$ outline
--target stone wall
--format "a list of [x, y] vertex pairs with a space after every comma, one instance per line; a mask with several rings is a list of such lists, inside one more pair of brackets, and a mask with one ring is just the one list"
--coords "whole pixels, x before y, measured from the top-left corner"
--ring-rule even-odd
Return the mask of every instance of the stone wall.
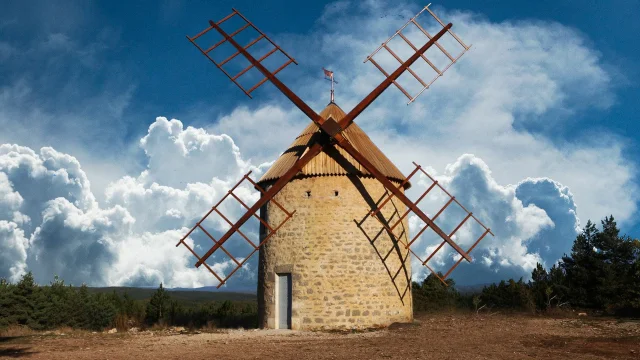
[[[275, 279], [277, 273], [292, 273], [292, 329], [305, 329], [363, 328], [385, 326], [395, 322], [412, 322], [411, 271], [409, 252], [402, 246], [396, 246], [378, 220], [369, 216], [359, 227], [355, 220], [360, 222], [382, 197], [385, 190], [376, 179], [341, 176], [323, 176], [293, 180], [274, 198], [288, 210], [296, 210], [295, 216], [267, 242], [260, 251], [258, 293], [260, 327], [276, 328], [275, 293]], [[406, 209], [399, 200], [395, 199], [384, 207], [383, 215], [392, 225]], [[286, 216], [275, 205], [271, 204], [262, 209], [261, 215], [274, 227]], [[395, 236], [407, 242], [408, 223], [406, 218], [394, 231]]]

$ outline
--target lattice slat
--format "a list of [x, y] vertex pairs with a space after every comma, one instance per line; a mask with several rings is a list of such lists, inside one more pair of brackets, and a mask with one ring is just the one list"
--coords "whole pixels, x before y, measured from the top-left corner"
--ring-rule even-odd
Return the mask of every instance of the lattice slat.
[[462, 52], [454, 57], [445, 48], [445, 47], [436, 40], [434, 44], [450, 61], [443, 70], [438, 69], [428, 57], [425, 53], [419, 56], [436, 72], [436, 76], [429, 82], [424, 81], [417, 73], [410, 68], [406, 70], [419, 82], [422, 87], [417, 94], [413, 96], [402, 87], [396, 80], [392, 82], [409, 100], [407, 104], [411, 103], [427, 89], [440, 77], [470, 49], [471, 45], [468, 46], [429, 9], [429, 4], [406, 23], [388, 39], [366, 58], [364, 62], [370, 61], [387, 79], [390, 75], [374, 60], [374, 56], [382, 49], [386, 51], [401, 64], [405, 61], [393, 51], [389, 45], [389, 42], [398, 36], [406, 42], [413, 50], [417, 52], [419, 47], [415, 45], [402, 33], [410, 24], [426, 36], [428, 40], [433, 40], [433, 35], [426, 30], [416, 20], [425, 10], [431, 15], [463, 48]]
[[[449, 198], [447, 202], [438, 210], [431, 220], [435, 221], [450, 205], [455, 204], [467, 214], [448, 235], [450, 239], [470, 218], [472, 219], [484, 229], [484, 233], [477, 239], [467, 252], [471, 252], [487, 234], [494, 234], [470, 212], [452, 195], [445, 189], [419, 165], [414, 162], [415, 169], [398, 188], [402, 188], [416, 173], [420, 172], [433, 182], [430, 185], [413, 204], [417, 205], [436, 187], [443, 191]], [[370, 211], [361, 222], [355, 222], [360, 225], [365, 221], [368, 216], [372, 216], [378, 220], [386, 231], [391, 234], [403, 221], [412, 211], [408, 209], [396, 219], [394, 219], [397, 212], [392, 213], [389, 219], [382, 218], [382, 209], [394, 198], [393, 194], [387, 192], [385, 196], [379, 202], [378, 207]], [[445, 280], [450, 274], [462, 261], [463, 257], [460, 258], [454, 266], [448, 270], [444, 276], [439, 276], [428, 263], [438, 251], [440, 251], [447, 241], [442, 241], [428, 257], [424, 259], [414, 251], [411, 247], [422, 235], [430, 226], [426, 223], [415, 236], [408, 242], [402, 241], [403, 237], [398, 237], [398, 241], [439, 279], [446, 284]]]
[[[297, 64], [297, 62], [261, 31], [251, 22], [234, 8], [232, 13], [217, 22], [209, 21], [210, 26], [206, 28], [195, 36], [191, 37], [187, 36], [188, 40], [250, 98], [251, 98], [251, 93], [269, 79], [266, 76], [249, 89], [245, 89], [237, 80], [251, 69], [257, 66], [248, 58], [251, 64], [233, 76], [222, 67], [231, 61], [241, 54], [246, 57], [239, 49], [234, 53], [220, 62], [216, 62], [209, 54], [218, 47], [226, 42], [231, 42], [234, 46], [237, 44], [233, 38], [244, 30], [250, 27], [261, 35], [254, 39], [244, 46], [238, 45], [244, 52], [262, 40], [268, 41], [273, 47], [270, 51], [255, 61], [260, 63], [278, 51], [289, 59], [270, 74], [275, 75], [292, 63]], [[199, 45], [196, 41], [199, 37], [214, 29], [223, 36], [223, 39], [205, 49]], [[228, 35], [220, 26], [224, 22], [235, 16], [240, 17], [245, 24]]]
[[[250, 178], [251, 170], [237, 183], [200, 219], [178, 243], [176, 246], [184, 245], [214, 276], [219, 282], [216, 288], [219, 288], [238, 270], [245, 264], [248, 259], [286, 223], [293, 217], [295, 211], [289, 212], [273, 198], [268, 201], [274, 204], [286, 215], [283, 221], [273, 228], [256, 213], [251, 214], [263, 224], [267, 230], [266, 236], [260, 241], [254, 242], [245, 234], [226, 216], [219, 210], [219, 206], [229, 197], [240, 203], [246, 210], [250, 209], [234, 192], [244, 181], [248, 181], [256, 189], [264, 195], [265, 191]], [[209, 232], [202, 225], [205, 219], [214, 212], [218, 215], [230, 226], [233, 233], [237, 233], [250, 245], [253, 250], [246, 256], [240, 260], [235, 257]], [[202, 261], [202, 257], [195, 252], [185, 241], [197, 228], [201, 231], [215, 244], [213, 245], [217, 247], [213, 253], [220, 251], [232, 260], [235, 266], [226, 276], [213, 270], [206, 262]]]

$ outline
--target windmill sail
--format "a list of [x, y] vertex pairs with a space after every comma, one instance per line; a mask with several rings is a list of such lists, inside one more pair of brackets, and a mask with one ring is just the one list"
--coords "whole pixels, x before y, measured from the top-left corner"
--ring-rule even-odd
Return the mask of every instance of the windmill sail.
[[[365, 60], [373, 63], [385, 75], [385, 79], [368, 95], [349, 112], [338, 117], [330, 116], [322, 116], [314, 111], [275, 76], [279, 72], [292, 63], [297, 63], [277, 45], [234, 8], [231, 14], [217, 22], [209, 21], [210, 26], [193, 37], [187, 37], [191, 43], [244, 92], [250, 97], [252, 92], [265, 82], [270, 81], [302, 111], [313, 123], [314, 131], [300, 148], [300, 156], [294, 156], [285, 165], [267, 188], [263, 189], [246, 175], [225, 197], [231, 196], [240, 202], [247, 211], [235, 223], [225, 218], [230, 227], [225, 234], [216, 239], [201, 226], [202, 221], [214, 211], [224, 217], [215, 205], [178, 244], [186, 246], [198, 259], [196, 266], [205, 265], [222, 284], [254, 253], [286, 222], [292, 217], [293, 213], [286, 210], [274, 200], [275, 195], [319, 156], [325, 152], [338, 150], [343, 158], [353, 160], [349, 167], [358, 169], [360, 175], [366, 174], [378, 180], [389, 193], [389, 200], [392, 196], [403, 204], [416, 216], [425, 223], [424, 229], [431, 228], [443, 241], [438, 250], [448, 243], [460, 256], [460, 262], [463, 258], [471, 262], [471, 257], [451, 239], [455, 232], [446, 233], [434, 221], [438, 215], [430, 218], [417, 205], [420, 200], [413, 202], [405, 196], [402, 186], [408, 185], [408, 178], [421, 169], [419, 165], [415, 171], [398, 186], [392, 182], [384, 166], [380, 165], [370, 153], [358, 146], [356, 139], [349, 136], [349, 128], [355, 119], [392, 84], [396, 85], [412, 102], [438, 78], [470, 48], [451, 31], [452, 23], [445, 25], [427, 6], [420, 13], [413, 18]], [[258, 211], [262, 206], [273, 202], [287, 214], [283, 222], [274, 227], [269, 227], [270, 234], [260, 243], [253, 242], [239, 230], [248, 219], [257, 216]], [[425, 54], [433, 45], [448, 56], [450, 63], [442, 69], [434, 67], [438, 75], [429, 83], [425, 82], [409, 67], [420, 59], [432, 63]], [[226, 253], [236, 265], [233, 271], [225, 277], [219, 275], [206, 265], [206, 260], [218, 251]], [[234, 234], [238, 234], [250, 244], [253, 250], [249, 256], [238, 259], [230, 255], [224, 245]], [[196, 229], [202, 230], [213, 241], [213, 245], [203, 256], [197, 255], [187, 241], [189, 235]], [[232, 191], [244, 180], [250, 181], [262, 196], [250, 207], [244, 204]], [[392, 54], [400, 64], [393, 72], [388, 73], [372, 58], [383, 48]], [[399, 36], [405, 40], [415, 52], [404, 61], [387, 45], [395, 36]], [[411, 96], [397, 81], [406, 70], [424, 86], [417, 95]], [[265, 77], [252, 87], [247, 90], [236, 81], [251, 68], [257, 68]], [[423, 11], [428, 11], [442, 28], [433, 35], [420, 26], [416, 19]], [[401, 33], [411, 23], [427, 37], [428, 41], [418, 48]], [[463, 52], [454, 59], [439, 41], [446, 34], [450, 34], [464, 47]], [[244, 57], [251, 63], [248, 67], [234, 75], [230, 75], [221, 66], [234, 59], [238, 54]], [[230, 44], [238, 51], [221, 62], [215, 62], [209, 54], [225, 42]], [[280, 50], [288, 60], [274, 71], [267, 70], [261, 62], [270, 55]], [[273, 47], [271, 51], [257, 59], [248, 53], [247, 49], [263, 39], [269, 42]], [[249, 27], [254, 29], [261, 35], [244, 46], [235, 41], [233, 36]], [[223, 37], [222, 41], [205, 48], [196, 42], [202, 35], [214, 29]], [[237, 15], [245, 22], [244, 26], [229, 34], [222, 30], [220, 24]], [[331, 99], [333, 104], [333, 72], [323, 68], [323, 72], [332, 82], [332, 95]], [[395, 174], [395, 178], [402, 179], [402, 175]], [[469, 250], [473, 250], [482, 237]], [[409, 249], [411, 241], [404, 245]], [[464, 221], [472, 217], [470, 213]], [[390, 201], [386, 200], [379, 208]], [[371, 214], [376, 215], [376, 208]], [[455, 200], [452, 196], [450, 203]]]
[[[416, 206], [432, 193], [434, 189], [439, 189], [447, 199], [439, 208], [431, 218], [436, 224], [439, 217], [453, 205], [458, 207], [464, 215], [448, 235], [451, 238], [471, 220], [481, 228], [481, 233], [476, 239], [466, 253], [470, 253], [487, 234], [494, 235], [490, 228], [487, 227], [451, 194], [435, 179], [430, 175], [419, 165], [414, 162], [415, 169], [405, 180], [399, 187], [408, 182], [416, 173], [420, 173], [430, 180], [431, 184], [427, 188], [418, 198], [414, 203]], [[398, 241], [413, 255], [418, 259], [421, 264], [429, 269], [440, 281], [446, 285], [445, 280], [456, 267], [465, 259], [461, 256], [453, 266], [441, 277], [429, 264], [429, 261], [441, 250], [447, 241], [443, 241], [425, 258], [417, 252], [412, 246], [422, 237], [431, 225], [425, 223], [420, 229], [408, 242], [403, 242], [400, 237]], [[362, 223], [370, 216], [378, 220], [382, 226], [388, 233], [392, 234], [397, 227], [402, 224], [411, 212], [411, 209], [406, 210], [403, 214], [397, 214], [397, 218], [391, 219], [386, 219], [379, 216], [382, 212], [384, 208], [389, 206], [394, 196], [393, 194], [387, 194], [379, 203], [377, 207], [364, 216], [364, 218], [356, 223]]]
[[[417, 29], [429, 40], [435, 40], [434, 44], [449, 60], [442, 69], [437, 67], [427, 54], [423, 53], [419, 57], [426, 62], [435, 72], [435, 77], [426, 83], [413, 69], [409, 68], [407, 70], [422, 87], [416, 95], [412, 95], [402, 86], [398, 82], [394, 81], [394, 85], [409, 99], [408, 105], [413, 102], [439, 78], [471, 48], [471, 45], [467, 45], [446, 25], [428, 8], [430, 4], [403, 25], [394, 35], [389, 38], [365, 59], [365, 63], [370, 62], [386, 77], [390, 76], [384, 69], [382, 65], [375, 60], [374, 56], [384, 49], [396, 60], [401, 64], [404, 62], [400, 56], [392, 50], [390, 43], [397, 36], [401, 38], [410, 48], [417, 52], [420, 49], [402, 32], [411, 29]], [[437, 22], [444, 29], [461, 45], [462, 51], [454, 57], [450, 53], [438, 40], [435, 36], [427, 31], [416, 19], [426, 10]]]

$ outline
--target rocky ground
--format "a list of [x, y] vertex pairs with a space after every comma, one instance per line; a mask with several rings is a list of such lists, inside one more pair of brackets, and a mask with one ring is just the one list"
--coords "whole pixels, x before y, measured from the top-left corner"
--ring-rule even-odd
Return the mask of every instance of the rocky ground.
[[192, 332], [178, 328], [159, 331], [136, 331], [104, 333], [61, 331], [0, 337], [0, 358], [53, 359], [257, 359], [428, 359], [640, 359], [640, 321], [626, 321], [585, 317], [567, 318], [552, 318], [511, 315], [436, 314], [418, 316], [415, 324], [393, 326], [388, 329], [368, 332], [348, 333], [332, 333], [273, 330], [222, 330], [214, 332]]

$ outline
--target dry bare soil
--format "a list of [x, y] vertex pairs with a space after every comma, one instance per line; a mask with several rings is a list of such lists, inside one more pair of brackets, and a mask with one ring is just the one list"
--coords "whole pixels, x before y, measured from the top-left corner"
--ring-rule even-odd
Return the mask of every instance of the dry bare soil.
[[40, 334], [0, 337], [0, 358], [53, 359], [246, 359], [502, 359], [640, 359], [640, 322], [589, 318], [553, 318], [507, 315], [438, 314], [418, 316], [415, 324], [398, 325], [382, 330], [354, 333], [333, 333], [274, 330], [232, 330], [195, 334], [180, 334], [164, 332], [119, 333], [115, 334], [79, 332]]

